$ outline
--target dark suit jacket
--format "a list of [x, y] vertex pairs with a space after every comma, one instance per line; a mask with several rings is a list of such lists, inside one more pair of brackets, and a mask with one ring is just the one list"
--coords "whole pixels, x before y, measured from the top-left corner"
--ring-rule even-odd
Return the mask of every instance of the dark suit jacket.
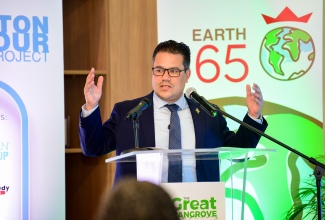
[[[126, 114], [137, 105], [145, 97], [152, 101], [153, 97], [153, 91], [146, 96], [132, 100], [116, 103], [109, 119], [103, 125], [100, 115], [100, 111], [98, 107], [92, 114], [85, 118], [80, 117], [79, 129], [80, 143], [84, 154], [88, 156], [98, 156], [106, 154], [112, 151], [116, 150], [116, 155], [120, 155], [121, 152], [135, 147], [134, 133], [132, 120], [126, 121], [125, 118]], [[187, 99], [192, 116], [195, 130], [196, 139], [195, 148], [214, 148], [226, 146], [229, 147], [254, 148], [259, 143], [260, 135], [256, 134], [245, 127], [241, 126], [236, 133], [228, 129], [225, 118], [219, 114], [213, 118], [203, 111], [198, 114], [195, 110], [197, 107], [193, 100]], [[139, 119], [139, 147], [155, 147], [155, 138], [153, 108], [152, 106], [143, 111]], [[217, 162], [212, 160], [197, 160], [196, 165], [197, 180], [200, 182], [205, 181], [219, 181], [219, 166]], [[124, 176], [136, 176], [136, 167], [135, 163], [126, 162], [128, 163], [117, 163], [115, 177], [115, 182]], [[243, 121], [264, 132], [267, 126], [267, 122], [263, 118], [263, 124], [259, 124], [246, 115]]]

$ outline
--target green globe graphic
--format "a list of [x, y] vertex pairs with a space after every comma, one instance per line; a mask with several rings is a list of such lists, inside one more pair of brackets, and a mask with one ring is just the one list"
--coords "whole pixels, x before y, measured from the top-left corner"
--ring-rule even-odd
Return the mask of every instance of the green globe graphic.
[[276, 79], [285, 81], [297, 79], [307, 73], [313, 64], [315, 57], [315, 48], [313, 40], [309, 34], [302, 30], [296, 28], [290, 27], [279, 27], [268, 32], [264, 38], [261, 45], [260, 54], [260, 61], [263, 68], [267, 74]]

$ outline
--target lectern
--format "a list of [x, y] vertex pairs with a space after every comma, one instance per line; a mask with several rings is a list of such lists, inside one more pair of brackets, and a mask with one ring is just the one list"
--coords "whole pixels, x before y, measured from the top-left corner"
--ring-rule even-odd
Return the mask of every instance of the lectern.
[[[275, 152], [274, 149], [241, 148], [225, 147], [206, 149], [193, 149], [167, 150], [153, 147], [146, 150], [133, 151], [114, 157], [106, 159], [106, 163], [121, 163], [136, 162], [137, 166], [137, 177], [139, 181], [149, 181], [160, 185], [166, 189], [171, 195], [178, 210], [180, 219], [188, 219], [192, 218], [199, 219], [223, 219], [232, 220], [245, 219], [245, 201], [247, 168], [247, 164], [250, 158]], [[219, 177], [220, 182], [170, 183], [164, 183], [161, 178], [164, 171], [164, 164], [168, 163], [168, 158], [180, 158], [183, 162], [194, 160], [214, 160], [218, 162], [219, 166], [219, 173], [216, 173]]]

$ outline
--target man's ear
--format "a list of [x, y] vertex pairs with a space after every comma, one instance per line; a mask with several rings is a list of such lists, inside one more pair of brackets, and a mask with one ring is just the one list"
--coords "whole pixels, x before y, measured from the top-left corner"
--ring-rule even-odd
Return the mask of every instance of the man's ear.
[[187, 77], [187, 83], [191, 75], [191, 69], [187, 69], [185, 73], [186, 73]]

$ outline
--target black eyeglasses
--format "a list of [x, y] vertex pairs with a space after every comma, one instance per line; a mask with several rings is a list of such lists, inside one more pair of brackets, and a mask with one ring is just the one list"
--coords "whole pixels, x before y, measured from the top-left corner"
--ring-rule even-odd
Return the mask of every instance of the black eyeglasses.
[[166, 73], [164, 72], [167, 71], [169, 76], [172, 77], [179, 77], [181, 72], [184, 71], [186, 71], [186, 69], [181, 70], [177, 68], [173, 68], [167, 69], [159, 67], [155, 67], [157, 68], [152, 68], [152, 71], [155, 76], [162, 76]]

